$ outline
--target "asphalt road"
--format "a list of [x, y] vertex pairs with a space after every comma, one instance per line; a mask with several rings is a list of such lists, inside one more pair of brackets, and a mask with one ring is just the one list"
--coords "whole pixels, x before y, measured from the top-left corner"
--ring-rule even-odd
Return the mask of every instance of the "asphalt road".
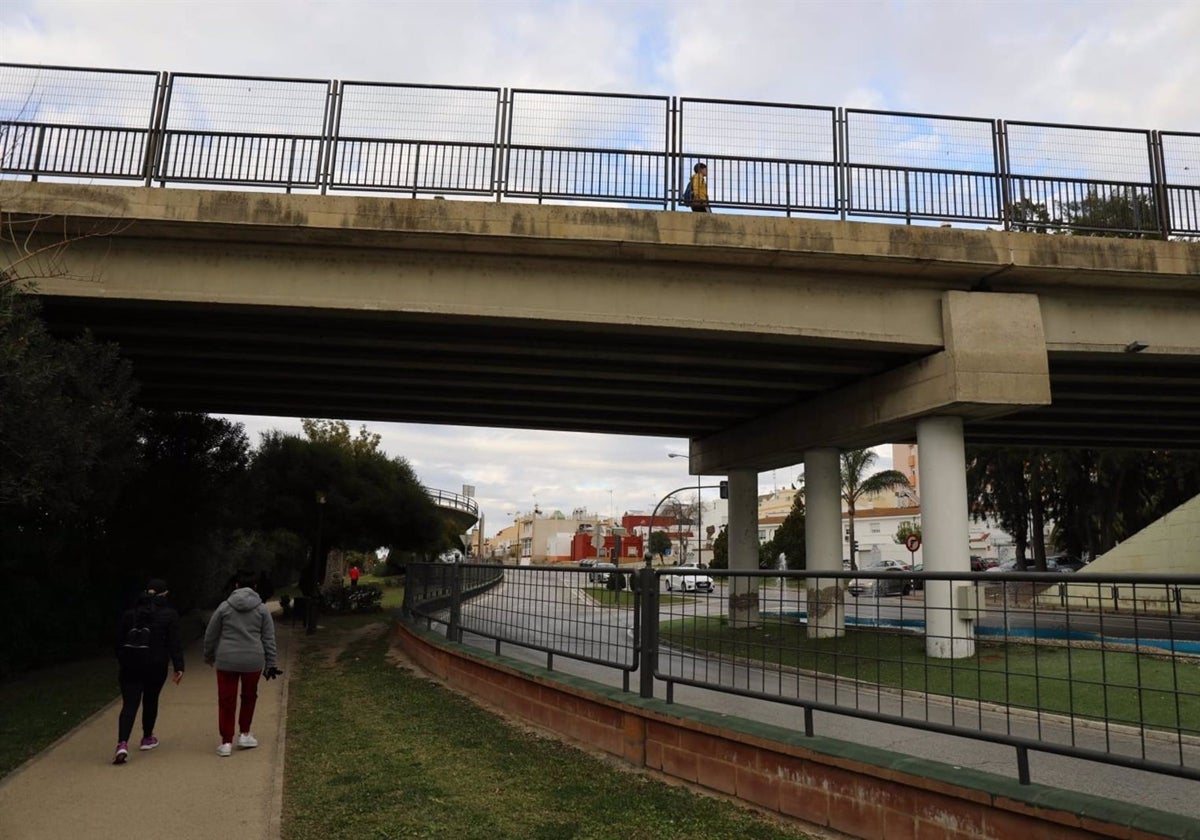
[[[744, 692], [767, 694], [797, 703], [818, 701], [847, 709], [847, 713], [814, 712], [815, 734], [1015, 778], [1018, 772], [1015, 748], [967, 737], [941, 734], [852, 716], [856, 712], [935, 722], [964, 729], [1021, 736], [1047, 743], [1065, 744], [1193, 767], [1200, 766], [1200, 743], [1184, 742], [1170, 733], [1156, 733], [1051, 715], [881, 688], [830, 675], [810, 675], [673, 650], [660, 660], [658, 673], [680, 680], [704, 681]], [[535, 572], [510, 578], [491, 592], [463, 606], [464, 642], [494, 651], [495, 640], [468, 631], [505, 637], [500, 650], [505, 655], [620, 687], [623, 673], [614, 666], [634, 663], [635, 611], [600, 606], [584, 592], [585, 579], [571, 575]], [[1032, 781], [1200, 819], [1200, 804], [1195, 781], [1032, 750], [1029, 755]], [[803, 710], [786, 702], [770, 701], [674, 682], [674, 702], [794, 729], [803, 727]], [[914, 619], [924, 615], [921, 593], [908, 596], [847, 600], [847, 615], [862, 619]], [[662, 619], [724, 612], [726, 600], [722, 585], [712, 595], [663, 596]], [[760, 587], [761, 610], [785, 612], [803, 608], [803, 593], [771, 581]], [[1008, 626], [1045, 625], [1048, 613], [1014, 609], [1007, 611]], [[1123, 634], [1130, 629], [1148, 630], [1145, 622], [1117, 624], [1104, 617], [1103, 631]], [[665, 682], [656, 680], [656, 696], [666, 698]], [[630, 676], [630, 686], [637, 691], [637, 672]], [[1080, 628], [1078, 613], [1071, 620], [1071, 629]], [[553, 655], [532, 648], [560, 651]]]

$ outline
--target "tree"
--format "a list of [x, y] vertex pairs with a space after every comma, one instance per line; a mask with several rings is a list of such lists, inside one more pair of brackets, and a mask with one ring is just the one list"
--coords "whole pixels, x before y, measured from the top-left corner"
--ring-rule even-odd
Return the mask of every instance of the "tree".
[[720, 530], [713, 542], [712, 551], [712, 561], [710, 565], [712, 569], [728, 569], [728, 535], [726, 526], [721, 526]]
[[788, 569], [801, 570], [806, 568], [806, 530], [805, 507], [802, 493], [798, 493], [794, 496], [791, 510], [771, 540], [773, 551], [776, 556], [780, 553], [785, 555]]
[[1058, 215], [1053, 217], [1046, 204], [1023, 198], [1011, 204], [1007, 211], [1010, 229], [1014, 231], [1050, 234], [1064, 231], [1070, 235], [1154, 239], [1162, 239], [1156, 201], [1152, 194], [1143, 188], [1125, 187], [1112, 188], [1105, 194], [1093, 186], [1083, 198], [1075, 201], [1057, 203]]
[[903, 545], [910, 535], [914, 535], [921, 538], [921, 527], [919, 522], [904, 522], [898, 527], [893, 541], [897, 544]]
[[339, 421], [335, 421], [332, 435], [328, 425], [310, 424], [312, 439], [272, 431], [264, 435], [249, 472], [249, 494], [254, 503], [259, 527], [269, 530], [284, 527], [313, 547], [300, 581], [307, 590], [324, 578], [324, 560], [331, 549], [370, 551], [387, 546], [390, 557], [400, 557], [405, 550], [432, 554], [442, 547], [446, 536], [443, 520], [405, 459], [388, 457], [376, 448], [377, 441], [362, 433], [356, 440], [340, 433]]
[[1075, 235], [1127, 238], [1162, 238], [1156, 206], [1153, 196], [1144, 190], [1129, 188], [1113, 188], [1105, 195], [1093, 188], [1080, 200], [1066, 204], [1064, 210], [1066, 220]]
[[[15, 670], [62, 659], [79, 651], [110, 630], [112, 617], [120, 603], [120, 568], [125, 559], [106, 549], [109, 520], [135, 467], [137, 443], [134, 431], [138, 413], [133, 403], [135, 388], [128, 363], [120, 359], [116, 346], [98, 343], [86, 333], [68, 342], [51, 337], [39, 316], [37, 302], [11, 288], [0, 289], [0, 572], [8, 591], [21, 594], [6, 606], [6, 632], [0, 636], [0, 678]], [[47, 604], [72, 604], [71, 610], [47, 609]]]
[[249, 458], [249, 443], [242, 425], [222, 418], [188, 412], [146, 411], [139, 422], [137, 472], [126, 485], [109, 524], [115, 552], [129, 559], [124, 573], [135, 587], [151, 576], [164, 577], [171, 583], [175, 605], [183, 609], [215, 603], [223, 594], [224, 585], [240, 565], [269, 569], [270, 559], [259, 560], [245, 553], [263, 543], [240, 530], [250, 523], [244, 503], [244, 487]]
[[648, 547], [651, 554], [659, 556], [661, 558], [669, 552], [671, 547], [671, 542], [668, 534], [664, 531], [651, 531], [648, 542]]
[[1012, 447], [968, 447], [966, 452], [968, 504], [973, 517], [994, 516], [1001, 527], [1013, 536], [1016, 546], [1017, 567], [1024, 570], [1031, 536], [1030, 531], [1031, 512], [1033, 507], [1031, 464], [1038, 456], [1035, 450]]
[[349, 426], [344, 420], [327, 420], [302, 418], [300, 423], [308, 440], [315, 443], [327, 443], [356, 455], [370, 455], [379, 452], [380, 434], [368, 432], [365, 425], [360, 426], [357, 437], [351, 437]]
[[1099, 450], [1048, 450], [1046, 457], [1048, 476], [1047, 483], [1048, 515], [1054, 522], [1052, 541], [1055, 548], [1075, 556], [1098, 556], [1200, 492], [1200, 454], [1160, 451]]
[[862, 497], [882, 492], [886, 490], [911, 486], [904, 474], [896, 470], [886, 470], [866, 475], [877, 459], [877, 455], [870, 449], [859, 449], [841, 452], [841, 497], [848, 507], [848, 528], [851, 551], [850, 560], [852, 569], [857, 569], [855, 529], [855, 511], [857, 502]]
[[1009, 228], [1015, 232], [1046, 233], [1051, 232], [1055, 224], [1051, 219], [1044, 203], [1036, 203], [1028, 198], [1023, 198], [1011, 204], [1008, 209], [1009, 223]]

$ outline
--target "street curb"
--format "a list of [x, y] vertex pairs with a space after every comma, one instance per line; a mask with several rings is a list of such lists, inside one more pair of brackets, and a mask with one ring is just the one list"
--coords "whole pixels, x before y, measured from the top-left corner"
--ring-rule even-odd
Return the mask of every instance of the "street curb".
[[[280, 840], [282, 827], [283, 791], [285, 778], [287, 717], [290, 683], [293, 667], [293, 647], [295, 636], [292, 626], [286, 624], [287, 643], [283, 661], [279, 663], [284, 675], [281, 680], [276, 737], [276, 746], [278, 758], [275, 764], [272, 782], [267, 825], [267, 840]], [[280, 628], [286, 626], [277, 621], [277, 639], [282, 634], [278, 632]]]
[[[54, 741], [41, 749], [33, 756], [0, 779], [0, 788], [1, 788], [48, 756], [52, 751], [74, 735], [79, 730], [89, 725], [122, 702], [122, 698], [118, 691], [118, 696], [81, 721]], [[116, 679], [116, 663], [114, 658], [114, 682]]]

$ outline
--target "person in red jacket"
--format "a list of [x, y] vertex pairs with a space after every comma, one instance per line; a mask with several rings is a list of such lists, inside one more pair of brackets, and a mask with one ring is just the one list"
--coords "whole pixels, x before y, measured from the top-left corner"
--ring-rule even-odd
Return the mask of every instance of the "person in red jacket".
[[357, 587], [358, 582], [360, 575], [360, 571], [357, 565], [355, 564], [350, 567], [349, 573], [350, 585], [352, 589]]

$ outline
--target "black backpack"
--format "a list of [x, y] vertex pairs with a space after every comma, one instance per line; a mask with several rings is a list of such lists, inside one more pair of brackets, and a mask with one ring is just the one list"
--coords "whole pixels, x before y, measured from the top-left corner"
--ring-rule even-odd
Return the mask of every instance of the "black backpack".
[[692, 184], [690, 177], [682, 195], [682, 203], [687, 206], [692, 206], [694, 200], [694, 196]]
[[152, 614], [149, 610], [139, 609], [136, 614], [134, 626], [127, 631], [122, 643], [119, 658], [122, 665], [128, 667], [140, 667], [148, 664], [150, 660], [150, 651], [151, 633], [150, 622]]

